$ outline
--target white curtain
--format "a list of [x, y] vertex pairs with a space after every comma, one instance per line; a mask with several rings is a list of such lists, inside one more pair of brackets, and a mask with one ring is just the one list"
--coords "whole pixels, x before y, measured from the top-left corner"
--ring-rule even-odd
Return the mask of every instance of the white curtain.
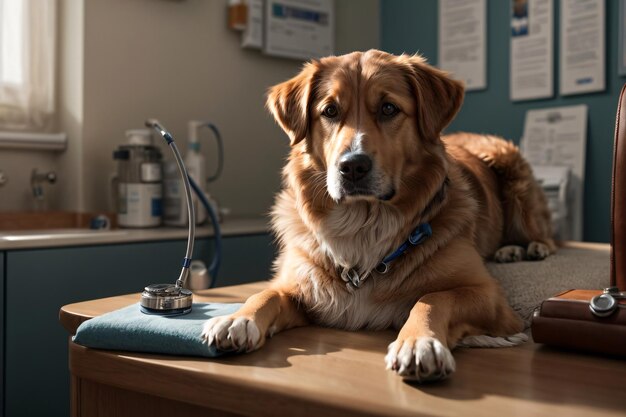
[[54, 87], [55, 73], [56, 0], [0, 0], [0, 130], [45, 130], [51, 122], [55, 109]]

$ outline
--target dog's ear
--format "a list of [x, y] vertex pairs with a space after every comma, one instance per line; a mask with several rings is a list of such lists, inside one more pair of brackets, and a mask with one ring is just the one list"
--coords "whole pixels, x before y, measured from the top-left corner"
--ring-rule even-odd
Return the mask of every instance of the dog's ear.
[[418, 122], [418, 131], [423, 138], [437, 141], [443, 129], [450, 123], [461, 107], [464, 96], [464, 83], [451, 79], [448, 73], [426, 64], [425, 59], [418, 55], [409, 56], [404, 55], [399, 58], [408, 66], [410, 74], [409, 79], [417, 101]]
[[270, 88], [268, 94], [266, 106], [277, 122], [290, 137], [290, 142], [292, 146], [300, 142], [306, 137], [309, 127], [309, 110], [312, 100], [312, 93], [314, 81], [319, 66], [317, 62], [312, 62], [307, 64], [299, 74], [293, 78], [287, 81]]

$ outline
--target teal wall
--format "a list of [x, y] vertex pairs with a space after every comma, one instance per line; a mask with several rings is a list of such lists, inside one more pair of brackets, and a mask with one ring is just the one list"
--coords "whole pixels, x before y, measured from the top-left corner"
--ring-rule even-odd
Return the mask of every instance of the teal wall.
[[[555, 72], [555, 98], [514, 103], [509, 100], [509, 0], [488, 0], [488, 86], [486, 90], [467, 93], [463, 107], [456, 119], [447, 130], [452, 131], [462, 130], [497, 134], [513, 140], [518, 144], [522, 133], [525, 112], [530, 109], [568, 105], [587, 104], [589, 109], [584, 208], [584, 239], [590, 241], [609, 242], [611, 173], [614, 121], [620, 89], [626, 79], [617, 75], [618, 24], [618, 0], [610, 0], [606, 2], [607, 25], [606, 30], [606, 88], [605, 92], [565, 97], [558, 97], [559, 1], [555, 0], [554, 64]], [[437, 0], [381, 0], [381, 48], [392, 53], [421, 53], [433, 64], [437, 64]]]

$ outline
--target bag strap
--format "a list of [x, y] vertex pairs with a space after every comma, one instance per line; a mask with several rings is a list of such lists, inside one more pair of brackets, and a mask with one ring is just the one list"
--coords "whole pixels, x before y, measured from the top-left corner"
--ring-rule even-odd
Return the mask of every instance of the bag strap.
[[610, 278], [611, 286], [618, 286], [621, 290], [626, 290], [626, 194], [626, 83], [621, 90], [617, 111], [614, 140], [613, 159], [612, 185], [611, 198], [611, 246], [610, 269]]

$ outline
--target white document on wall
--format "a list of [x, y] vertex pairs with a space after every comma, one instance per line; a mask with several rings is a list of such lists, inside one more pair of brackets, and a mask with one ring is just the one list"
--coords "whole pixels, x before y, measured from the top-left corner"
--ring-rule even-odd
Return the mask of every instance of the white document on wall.
[[563, 238], [582, 240], [583, 222], [583, 206], [587, 128], [587, 117], [588, 109], [586, 105], [570, 106], [527, 111], [521, 145], [522, 152], [532, 167], [547, 166], [567, 167], [571, 170], [570, 182], [571, 200], [569, 210], [571, 214], [571, 219], [569, 235]]
[[485, 89], [487, 85], [487, 73], [486, 68], [487, 56], [486, 48], [487, 26], [486, 22], [487, 10], [487, 0], [439, 0], [439, 25], [438, 44], [439, 68], [451, 72], [454, 77], [465, 82], [466, 91]]
[[263, 49], [263, 10], [264, 0], [246, 0], [247, 12], [246, 26], [242, 34], [242, 41], [241, 46], [249, 48], [259, 49]]
[[271, 55], [306, 60], [334, 54], [334, 33], [335, 15], [334, 0], [273, 0], [265, 2], [265, 31], [264, 53]]
[[564, 95], [603, 91], [605, 87], [605, 0], [560, 0], [560, 37], [561, 41], [560, 50], [560, 93]]
[[554, 5], [553, 0], [511, 0], [511, 27], [510, 70], [510, 95], [512, 100], [517, 101], [552, 97], [554, 93], [553, 78], [553, 47]]

